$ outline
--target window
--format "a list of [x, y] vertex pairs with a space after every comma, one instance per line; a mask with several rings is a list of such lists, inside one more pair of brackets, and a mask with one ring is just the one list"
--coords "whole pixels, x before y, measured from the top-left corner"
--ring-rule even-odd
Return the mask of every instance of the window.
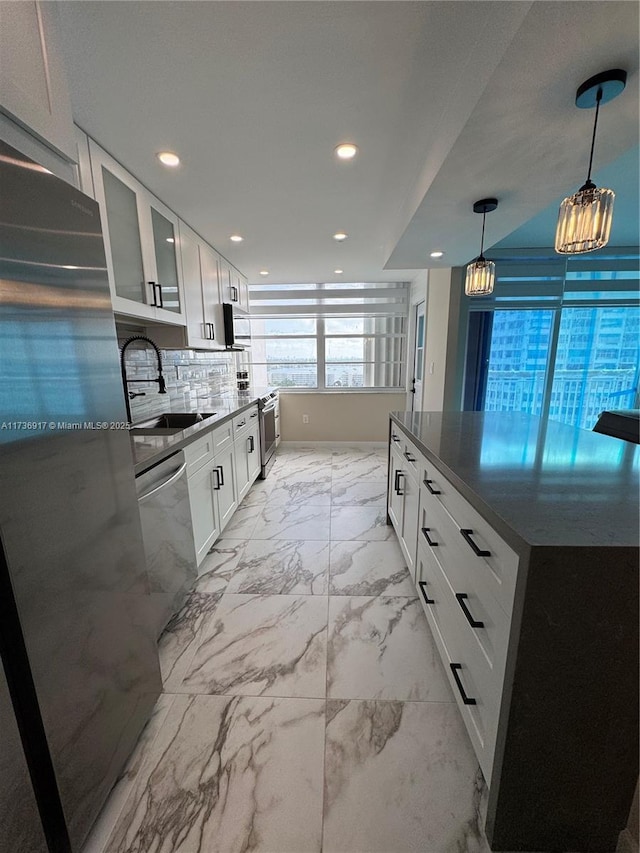
[[408, 286], [404, 284], [352, 283], [346, 284], [290, 285], [251, 285], [253, 381], [257, 385], [278, 385], [282, 387], [330, 389], [401, 388], [404, 382], [404, 355]]
[[[465, 308], [469, 312], [463, 408], [467, 410], [520, 411], [537, 414], [592, 430], [601, 411], [610, 408], [630, 408], [638, 405], [640, 350], [640, 307], [638, 297], [638, 255], [602, 252], [591, 258], [580, 256], [561, 259], [543, 256], [544, 250], [531, 250], [539, 255], [520, 259], [511, 256], [502, 263], [497, 257], [497, 282], [493, 297], [469, 299]], [[534, 275], [544, 269], [546, 263], [548, 276]]]

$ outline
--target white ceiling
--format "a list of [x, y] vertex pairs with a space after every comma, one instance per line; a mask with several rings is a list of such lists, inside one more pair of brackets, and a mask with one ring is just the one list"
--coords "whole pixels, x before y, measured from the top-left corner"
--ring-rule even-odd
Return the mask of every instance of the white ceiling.
[[[433, 2], [327, 2], [323, 0], [232, 2], [112, 2], [58, 2], [75, 121], [253, 281], [265, 281], [258, 270], [268, 268], [271, 282], [408, 280], [421, 268], [438, 265], [427, 256], [433, 248], [447, 252], [440, 265], [461, 265], [477, 254], [481, 220], [470, 211], [474, 199], [495, 194], [501, 205], [487, 220], [488, 246], [518, 229], [517, 240], [528, 240], [524, 224], [585, 181], [593, 115], [573, 106], [575, 89], [586, 78], [609, 67], [626, 67], [630, 77], [624, 95], [602, 108], [595, 159], [596, 174], [608, 164], [619, 207], [635, 212], [637, 233], [637, 179], [629, 176], [630, 151], [638, 146], [638, 3], [630, 2], [484, 2], [480, 0]], [[360, 145], [360, 155], [351, 163], [339, 163], [332, 153], [336, 144], [348, 140]], [[176, 150], [183, 164], [172, 172], [157, 164], [156, 151]], [[340, 229], [350, 236], [339, 246], [331, 236]], [[228, 241], [234, 231], [246, 237], [240, 245]], [[537, 223], [537, 241], [548, 225]]]

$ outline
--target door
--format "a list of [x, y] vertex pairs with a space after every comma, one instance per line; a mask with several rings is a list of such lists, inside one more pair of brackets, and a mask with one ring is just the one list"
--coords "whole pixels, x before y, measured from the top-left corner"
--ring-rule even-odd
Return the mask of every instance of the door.
[[210, 547], [220, 535], [220, 527], [217, 512], [217, 503], [213, 493], [219, 479], [216, 472], [216, 460], [212, 460], [188, 479], [188, 487], [196, 555], [196, 561], [199, 566]]
[[425, 346], [425, 302], [423, 301], [415, 305], [415, 333], [412, 383], [409, 392], [411, 396], [410, 407], [411, 411], [420, 411], [422, 407], [423, 391], [423, 381]]

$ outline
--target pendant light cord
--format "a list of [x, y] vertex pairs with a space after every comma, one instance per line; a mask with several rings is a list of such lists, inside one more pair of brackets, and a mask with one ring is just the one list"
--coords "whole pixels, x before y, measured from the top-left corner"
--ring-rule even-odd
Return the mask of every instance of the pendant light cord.
[[481, 247], [481, 251], [478, 260], [484, 260], [483, 249], [485, 229], [486, 211], [487, 210], [483, 210], [483, 221], [482, 228]]
[[587, 184], [591, 183], [591, 175], [596, 133], [599, 112], [599, 108], [603, 93], [602, 88], [599, 86], [596, 96], [596, 109], [590, 154], [588, 171]]

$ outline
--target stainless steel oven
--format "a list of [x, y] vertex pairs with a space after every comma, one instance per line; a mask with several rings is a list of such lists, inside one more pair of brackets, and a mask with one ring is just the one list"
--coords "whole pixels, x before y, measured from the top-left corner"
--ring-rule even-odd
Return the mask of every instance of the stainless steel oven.
[[265, 479], [275, 459], [274, 458], [276, 448], [277, 430], [277, 423], [276, 418], [278, 402], [277, 391], [268, 394], [260, 398], [259, 403], [259, 412], [261, 463], [261, 478]]

